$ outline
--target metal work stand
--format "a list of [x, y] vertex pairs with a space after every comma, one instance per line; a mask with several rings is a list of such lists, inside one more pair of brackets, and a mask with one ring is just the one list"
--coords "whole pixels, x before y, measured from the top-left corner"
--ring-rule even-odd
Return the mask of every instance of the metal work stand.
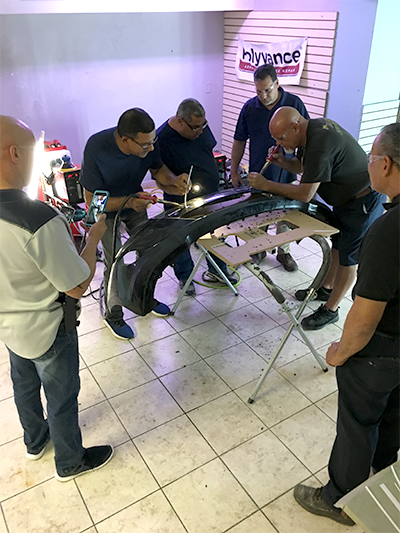
[[209, 252], [200, 242], [196, 243], [201, 251], [201, 254], [183, 288], [180, 293], [178, 298], [171, 312], [171, 315], [174, 315], [182, 300], [200, 265], [204, 258], [208, 259], [229, 288], [232, 290], [235, 296], [238, 296], [238, 292], [236, 289], [225, 275], [213, 258]]

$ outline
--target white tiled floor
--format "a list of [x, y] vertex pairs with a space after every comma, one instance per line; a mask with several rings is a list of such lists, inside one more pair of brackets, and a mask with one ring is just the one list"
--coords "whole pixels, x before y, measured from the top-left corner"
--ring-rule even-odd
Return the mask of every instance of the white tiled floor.
[[[53, 453], [51, 448], [38, 463], [25, 460], [21, 431], [13, 401], [6, 350], [0, 348], [0, 502], [0, 533], [223, 533], [315, 533], [360, 532], [359, 527], [349, 528], [307, 513], [295, 503], [292, 494], [293, 485], [306, 480], [316, 487], [327, 479], [326, 467], [334, 437], [337, 395], [334, 372], [323, 373], [305, 345], [297, 336], [291, 336], [254, 404], [246, 403], [255, 383], [285, 331], [287, 317], [278, 313], [279, 307], [259, 281], [240, 269], [243, 279], [237, 299], [230, 291], [199, 287], [197, 298], [185, 298], [175, 317], [167, 319], [126, 315], [137, 336], [130, 343], [115, 339], [100, 319], [98, 304], [91, 298], [84, 299], [80, 339], [82, 390], [80, 396], [80, 419], [85, 446], [109, 442], [115, 446], [115, 456], [105, 468], [62, 485], [53, 478]], [[291, 297], [295, 287], [305, 286], [317, 269], [318, 259], [313, 242], [302, 241], [301, 245], [292, 245], [292, 253], [299, 260], [300, 271], [287, 274], [271, 255], [262, 265]], [[167, 269], [157, 286], [157, 297], [172, 305], [180, 292], [171, 267]], [[339, 323], [309, 336], [322, 355], [331, 342], [340, 338], [345, 312]], [[347, 312], [351, 303], [348, 298], [341, 307]], [[100, 263], [97, 280], [102, 276]]]

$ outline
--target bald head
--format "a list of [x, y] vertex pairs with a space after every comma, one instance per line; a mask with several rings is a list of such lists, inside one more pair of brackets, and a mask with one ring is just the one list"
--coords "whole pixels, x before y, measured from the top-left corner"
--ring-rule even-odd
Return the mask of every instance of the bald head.
[[34, 158], [35, 138], [32, 132], [26, 124], [12, 117], [8, 116], [0, 115], [0, 189], [21, 189], [29, 183], [31, 176]]
[[293, 150], [297, 147], [305, 144], [305, 136], [308, 124], [308, 122], [294, 107], [284, 106], [275, 111], [271, 119], [269, 128], [271, 135], [281, 147]]

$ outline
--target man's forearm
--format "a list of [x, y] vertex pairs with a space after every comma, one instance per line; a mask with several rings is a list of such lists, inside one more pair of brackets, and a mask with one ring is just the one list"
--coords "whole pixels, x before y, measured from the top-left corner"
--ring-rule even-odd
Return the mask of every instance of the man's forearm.
[[152, 177], [156, 180], [157, 186], [165, 192], [172, 195], [177, 195], [181, 196], [181, 192], [176, 186], [174, 182], [177, 180], [177, 176], [173, 173], [170, 170], [165, 164], [161, 168], [156, 171], [152, 171]]
[[238, 169], [238, 167], [241, 161], [244, 154], [246, 142], [244, 141], [240, 141], [234, 140], [233, 143], [232, 147], [231, 160], [231, 172], [236, 173]]

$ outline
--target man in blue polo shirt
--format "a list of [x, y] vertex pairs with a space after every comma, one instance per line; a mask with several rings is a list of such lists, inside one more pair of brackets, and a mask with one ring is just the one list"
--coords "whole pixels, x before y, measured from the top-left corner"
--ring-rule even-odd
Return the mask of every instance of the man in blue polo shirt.
[[[231, 175], [233, 187], [239, 187], [243, 182], [238, 172], [238, 167], [244, 154], [247, 139], [249, 139], [250, 160], [249, 172], [259, 172], [264, 165], [270, 148], [276, 145], [275, 141], [272, 137], [269, 130], [269, 123], [272, 116], [279, 107], [286, 106], [294, 107], [306, 119], [310, 118], [304, 104], [299, 97], [285, 91], [280, 87], [275, 68], [270, 64], [263, 64], [254, 71], [254, 80], [257, 96], [247, 101], [241, 110], [237, 124], [232, 148], [231, 161]], [[279, 183], [291, 183], [296, 180], [296, 175], [283, 169], [270, 165], [265, 174], [265, 178]], [[290, 244], [278, 248], [277, 260], [282, 264], [287, 271], [297, 271], [297, 265], [290, 254]], [[290, 230], [284, 223], [278, 225], [278, 233]]]
[[[84, 188], [85, 200], [89, 206], [95, 190], [105, 190], [111, 192], [106, 207], [107, 218], [106, 222], [107, 230], [102, 239], [105, 266], [104, 273], [104, 284], [107, 288], [112, 262], [113, 230], [115, 215], [128, 195], [143, 191], [141, 183], [149, 170], [160, 188], [172, 194], [185, 194], [187, 186], [187, 174], [176, 176], [163, 164], [158, 147], [154, 121], [143, 109], [134, 108], [123, 112], [117, 126], [94, 134], [87, 142], [84, 153], [80, 180]], [[129, 198], [119, 217], [130, 234], [140, 223], [147, 220], [146, 208], [151, 203], [151, 199]], [[111, 309], [106, 310], [105, 323], [116, 337], [122, 339], [134, 338], [134, 334], [130, 326], [124, 322], [121, 305], [113, 305]], [[170, 311], [167, 305], [154, 300], [153, 314], [157, 316], [167, 316]], [[116, 239], [116, 251], [120, 248], [121, 244], [118, 223]]]
[[[176, 115], [172, 117], [161, 126], [157, 130], [162, 160], [175, 174], [188, 173], [192, 166], [191, 181], [193, 186], [187, 196], [189, 200], [197, 196], [216, 192], [219, 188], [219, 173], [213, 153], [216, 141], [205, 117], [205, 111], [200, 102], [193, 98], [187, 98], [179, 104]], [[174, 267], [175, 274], [179, 281], [180, 287], [183, 288], [193, 269], [194, 265], [189, 248], [175, 260]], [[203, 273], [203, 281], [209, 281], [226, 282], [207, 258], [208, 271]], [[238, 279], [228, 272], [226, 264], [213, 254], [213, 259], [232, 284], [237, 283]], [[165, 192], [163, 197], [167, 200], [182, 203], [183, 197], [169, 194]], [[190, 296], [195, 296], [195, 288], [192, 281], [185, 293]]]

